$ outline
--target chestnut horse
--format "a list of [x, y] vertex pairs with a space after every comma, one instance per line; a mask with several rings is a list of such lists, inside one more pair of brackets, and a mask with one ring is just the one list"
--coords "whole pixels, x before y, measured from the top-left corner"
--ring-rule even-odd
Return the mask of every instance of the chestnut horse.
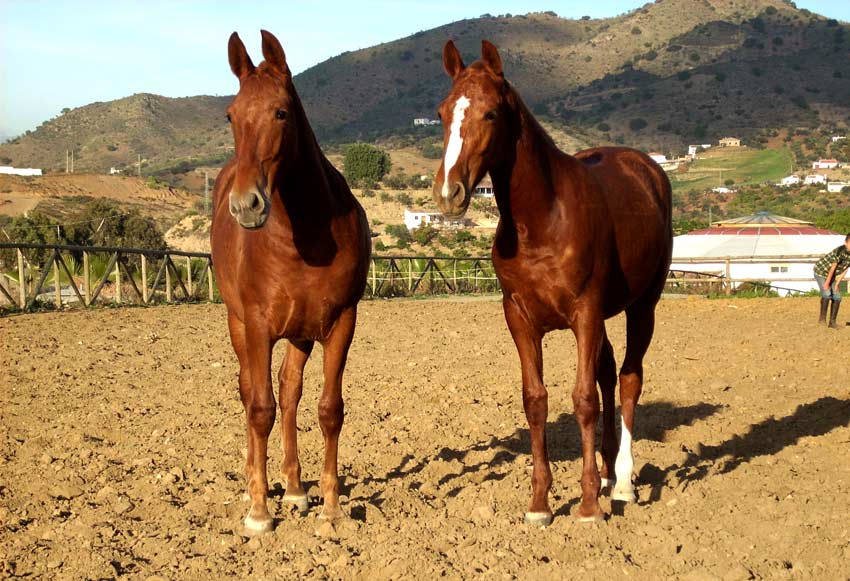
[[[444, 128], [445, 155], [434, 185], [433, 196], [442, 213], [452, 217], [463, 215], [469, 204], [472, 189], [489, 171], [501, 216], [492, 251], [493, 262], [502, 287], [505, 318], [521, 360], [524, 407], [530, 430], [533, 460], [532, 497], [525, 519], [530, 524], [547, 525], [553, 520], [547, 497], [552, 483], [545, 432], [549, 398], [543, 381], [542, 338], [550, 330], [571, 328], [577, 341], [578, 361], [573, 401], [582, 441], [582, 494], [578, 514], [581, 520], [598, 520], [604, 516], [598, 501], [601, 483], [613, 485], [612, 498], [633, 502], [631, 438], [635, 410], [643, 380], [642, 362], [653, 335], [655, 307], [665, 283], [672, 252], [671, 189], [664, 171], [645, 154], [628, 148], [594, 148], [572, 156], [560, 152], [504, 77], [501, 59], [495, 46], [483, 40], [481, 60], [466, 67], [451, 40], [444, 47], [443, 63], [454, 84], [439, 109]], [[616, 371], [613, 351], [606, 334], [605, 319], [625, 311], [627, 319], [627, 351], [619, 376], [622, 432], [618, 447], [614, 422]], [[595, 455], [595, 429], [600, 409], [596, 384], [598, 380], [604, 402], [601, 478]]]
[[247, 490], [251, 505], [244, 524], [248, 533], [263, 533], [272, 529], [272, 518], [267, 507], [267, 445], [276, 414], [270, 369], [273, 346], [282, 338], [289, 339], [284, 363], [278, 373], [283, 447], [282, 478], [286, 490], [284, 500], [307, 509], [298, 456], [296, 414], [302, 391], [302, 373], [315, 341], [323, 346], [324, 387], [319, 403], [318, 415], [326, 449], [320, 485], [324, 501], [321, 517], [331, 520], [341, 515], [337, 466], [338, 440], [343, 421], [342, 374], [355, 327], [357, 304], [365, 288], [371, 248], [367, 218], [343, 178], [321, 152], [295, 89], [282, 47], [274, 35], [262, 30], [263, 63], [255, 68], [236, 32], [229, 38], [229, 64], [241, 87], [227, 110], [235, 143], [235, 154], [216, 179], [211, 239], [214, 270], [227, 311], [231, 341], [239, 363], [239, 392], [246, 412], [248, 445], [246, 466]]

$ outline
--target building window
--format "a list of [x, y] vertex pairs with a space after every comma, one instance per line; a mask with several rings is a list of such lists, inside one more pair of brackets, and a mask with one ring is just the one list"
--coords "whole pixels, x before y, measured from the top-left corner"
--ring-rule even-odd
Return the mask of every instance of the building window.
[[771, 266], [770, 268], [770, 272], [773, 273], [787, 273], [788, 271], [788, 266], [781, 266], [777, 265], [775, 266]]

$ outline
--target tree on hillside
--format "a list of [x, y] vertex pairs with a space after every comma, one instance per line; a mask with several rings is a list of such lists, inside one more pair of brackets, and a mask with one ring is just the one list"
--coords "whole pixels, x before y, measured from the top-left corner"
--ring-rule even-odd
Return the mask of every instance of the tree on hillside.
[[166, 243], [153, 218], [141, 215], [137, 210], [124, 211], [113, 203], [105, 200], [98, 200], [88, 205], [80, 214], [75, 217], [74, 222], [78, 223], [76, 227], [80, 232], [77, 238], [83, 240], [85, 244], [100, 246], [117, 246], [150, 249], [166, 249]]
[[344, 157], [344, 174], [350, 185], [357, 187], [372, 187], [379, 182], [390, 170], [392, 164], [389, 156], [384, 150], [366, 143], [357, 143], [346, 146]]

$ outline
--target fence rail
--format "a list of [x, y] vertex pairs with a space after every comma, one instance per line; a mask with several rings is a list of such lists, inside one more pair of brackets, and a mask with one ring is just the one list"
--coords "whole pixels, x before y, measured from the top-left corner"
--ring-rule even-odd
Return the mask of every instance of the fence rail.
[[[100, 304], [148, 304], [201, 301], [217, 301], [219, 297], [213, 274], [211, 256], [206, 253], [131, 248], [15, 243], [0, 243], [0, 310], [29, 310]], [[487, 257], [400, 256], [373, 256], [368, 274], [365, 298], [383, 298], [454, 294], [497, 293], [501, 290], [491, 259]], [[677, 264], [717, 264], [723, 267], [716, 273], [685, 270], [671, 270], [667, 279], [667, 292], [710, 294], [732, 293], [744, 283], [761, 288], [781, 288], [781, 282], [796, 282], [810, 279], [771, 277], [771, 283], [760, 280], [730, 277], [730, 264], [749, 262], [814, 262], [819, 255], [803, 256], [774, 256], [755, 259], [745, 256], [708, 259], [700, 258], [675, 259]]]

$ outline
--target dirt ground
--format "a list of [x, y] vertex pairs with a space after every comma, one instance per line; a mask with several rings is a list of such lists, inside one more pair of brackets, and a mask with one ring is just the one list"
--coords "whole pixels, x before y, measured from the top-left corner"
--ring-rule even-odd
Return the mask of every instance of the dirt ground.
[[[550, 390], [549, 440], [554, 474], [552, 526], [541, 530], [522, 523], [530, 492], [529, 438], [522, 410], [518, 360], [496, 300], [363, 302], [346, 377], [346, 420], [340, 450], [344, 508], [351, 518], [331, 526], [318, 521], [317, 485], [323, 442], [316, 418], [321, 349], [317, 348], [307, 370], [299, 419], [301, 459], [313, 504], [304, 516], [282, 505], [279, 481], [280, 439], [276, 429], [270, 447], [274, 533], [251, 539], [241, 536], [245, 420], [236, 390], [237, 365], [227, 339], [223, 305], [190, 305], [11, 316], [0, 322], [0, 576], [57, 579], [389, 578], [658, 579], [847, 579], [850, 575], [850, 384], [847, 373], [850, 327], [835, 331], [815, 326], [816, 299], [706, 300], [662, 300], [655, 341], [646, 360], [646, 384], [635, 431], [636, 505], [601, 500], [610, 517], [604, 524], [581, 524], [573, 516], [580, 491], [579, 440], [569, 398], [575, 371], [575, 342], [568, 331], [548, 335], [545, 344], [547, 384]], [[619, 362], [624, 350], [624, 318], [607, 323]]]

